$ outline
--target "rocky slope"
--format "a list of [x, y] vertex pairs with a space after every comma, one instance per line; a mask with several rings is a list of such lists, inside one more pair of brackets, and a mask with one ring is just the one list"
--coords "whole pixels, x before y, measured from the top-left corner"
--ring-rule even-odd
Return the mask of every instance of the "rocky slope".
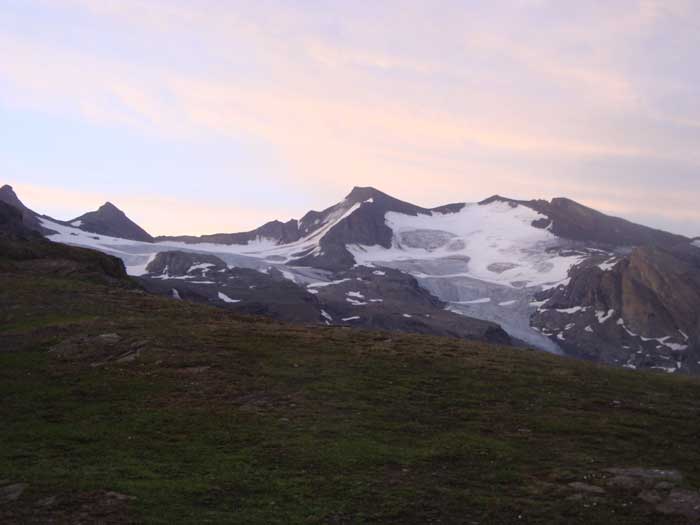
[[179, 299], [212, 304], [241, 313], [267, 316], [286, 321], [370, 328], [450, 336], [507, 344], [512, 340], [497, 324], [458, 315], [445, 310], [445, 304], [420, 287], [413, 277], [394, 270], [385, 271], [357, 268], [335, 275], [335, 280], [321, 280], [304, 284], [291, 280], [273, 265], [261, 271], [248, 268], [232, 268], [215, 255], [173, 251], [160, 253], [146, 266], [146, 273], [137, 278], [146, 290]]
[[286, 321], [312, 323], [322, 321], [321, 310], [314, 296], [292, 282], [284, 278], [279, 271], [269, 271], [265, 273], [246, 268], [229, 268], [223, 260], [213, 255], [173, 251], [160, 253], [147, 265], [145, 274], [137, 278], [144, 288], [152, 292], [170, 296], [176, 299], [212, 304], [242, 313], [264, 315]]
[[542, 293], [536, 298], [543, 302], [532, 316], [532, 324], [544, 334], [554, 339], [571, 354], [585, 358], [633, 368], [643, 367], [669, 371], [683, 371], [697, 373], [700, 369], [700, 249], [685, 247], [669, 251], [648, 246], [636, 248], [628, 255], [590, 260], [572, 269], [570, 282]]

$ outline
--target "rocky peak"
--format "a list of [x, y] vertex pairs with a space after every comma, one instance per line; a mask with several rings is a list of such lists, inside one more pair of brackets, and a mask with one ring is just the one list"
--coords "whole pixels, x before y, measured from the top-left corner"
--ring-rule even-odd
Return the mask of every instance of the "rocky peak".
[[19, 199], [14, 190], [11, 186], [6, 184], [0, 187], [0, 200], [22, 211], [26, 210], [26, 208], [22, 202]]
[[100, 214], [105, 216], [120, 217], [126, 217], [125, 213], [111, 202], [107, 201], [96, 210], [95, 214]]
[[119, 210], [119, 208], [109, 201], [107, 201], [101, 206], [100, 206], [99, 210], [106, 211], [116, 211], [121, 212], [121, 210]]
[[504, 197], [500, 195], [497, 194], [483, 200], [478, 203], [480, 205], [486, 205], [491, 204], [495, 202], [517, 203], [518, 201], [515, 200], [510, 198]]
[[371, 198], [390, 198], [388, 195], [372, 187], [363, 187], [355, 186], [351, 191], [344, 199], [352, 203], [364, 202]]
[[85, 231], [126, 239], [148, 242], [152, 242], [153, 238], [144, 230], [130, 219], [128, 218], [126, 214], [110, 202], [106, 202], [95, 211], [87, 213], [70, 221], [70, 224], [75, 225]]

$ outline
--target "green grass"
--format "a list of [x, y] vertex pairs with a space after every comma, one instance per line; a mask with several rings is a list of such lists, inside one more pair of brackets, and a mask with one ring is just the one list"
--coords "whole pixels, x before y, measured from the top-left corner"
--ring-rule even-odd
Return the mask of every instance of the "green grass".
[[[700, 383], [694, 379], [605, 368], [539, 353], [441, 338], [286, 325], [234, 316], [224, 311], [68, 279], [34, 278], [17, 273], [0, 275], [0, 479], [31, 484], [20, 500], [0, 507], [0, 522], [44, 522], [51, 513], [68, 522], [85, 511], [82, 505], [100, 491], [117, 491], [137, 498], [102, 516], [103, 521], [211, 523], [683, 523], [608, 493], [593, 505], [571, 500], [567, 483], [598, 475], [609, 466], [675, 467], [684, 473], [688, 487], [700, 487]], [[88, 347], [62, 358], [46, 351], [58, 342], [79, 335], [92, 336], [115, 332], [123, 338], [115, 348]], [[140, 341], [148, 341], [137, 361], [118, 365], [108, 360]], [[53, 510], [36, 508], [35, 500], [57, 494], [59, 503]], [[101, 508], [96, 499], [89, 508]]]

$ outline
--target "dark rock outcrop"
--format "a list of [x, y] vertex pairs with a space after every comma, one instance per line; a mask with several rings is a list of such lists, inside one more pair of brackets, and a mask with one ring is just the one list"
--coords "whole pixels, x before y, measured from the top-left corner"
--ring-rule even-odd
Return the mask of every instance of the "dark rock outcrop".
[[473, 339], [508, 345], [512, 343], [511, 338], [498, 324], [461, 315], [445, 310], [446, 304], [419, 286], [415, 278], [400, 271], [386, 268], [378, 269], [359, 267], [336, 274], [336, 280], [328, 285], [310, 286], [323, 306], [326, 320], [329, 324], [346, 324], [350, 326], [450, 336], [468, 339]]
[[146, 290], [184, 300], [210, 304], [247, 314], [262, 315], [285, 321], [309, 323], [319, 322], [321, 318], [320, 307], [315, 297], [296, 284], [287, 279], [278, 271], [271, 271], [264, 273], [248, 268], [229, 268], [224, 261], [213, 255], [174, 251], [160, 252], [147, 267], [147, 274], [137, 278]]
[[21, 210], [3, 201], [0, 201], [0, 238], [20, 240], [33, 240], [42, 238], [40, 234], [25, 223], [25, 216]]
[[66, 223], [86, 231], [103, 235], [125, 239], [147, 242], [153, 242], [153, 237], [126, 216], [126, 214], [110, 202], [107, 202], [96, 211], [87, 213]]
[[20, 200], [10, 185], [5, 185], [0, 188], [0, 202], [4, 203], [18, 210], [22, 217], [22, 222], [27, 228], [45, 235], [47, 235], [55, 232], [43, 227], [39, 220], [39, 215], [25, 206]]
[[138, 278], [145, 289], [177, 299], [212, 304], [242, 313], [266, 316], [289, 322], [333, 324], [366, 328], [450, 336], [510, 345], [510, 336], [496, 324], [459, 315], [445, 310], [445, 304], [420, 287], [414, 278], [400, 271], [387, 269], [355, 268], [338, 274], [336, 280], [302, 285], [293, 282], [273, 265], [263, 272], [245, 268], [228, 268], [224, 261], [213, 255], [174, 251], [159, 253], [147, 267], [147, 274]]

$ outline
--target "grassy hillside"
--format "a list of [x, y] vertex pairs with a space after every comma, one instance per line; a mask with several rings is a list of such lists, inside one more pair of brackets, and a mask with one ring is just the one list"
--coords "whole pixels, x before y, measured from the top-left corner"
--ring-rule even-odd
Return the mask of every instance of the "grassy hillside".
[[[0, 278], [0, 523], [64, 522], [247, 523], [687, 523], [681, 514], [660, 514], [652, 497], [638, 498], [647, 481], [620, 483], [605, 469], [634, 467], [678, 469], [685, 477], [672, 483], [681, 489], [700, 488], [700, 381], [607, 368], [538, 353], [430, 337], [352, 331], [348, 329], [288, 326], [260, 319], [243, 318], [221, 311], [67, 277], [37, 277], [9, 266]], [[665, 498], [671, 487], [652, 489]], [[7, 485], [22, 493], [8, 497]]]

